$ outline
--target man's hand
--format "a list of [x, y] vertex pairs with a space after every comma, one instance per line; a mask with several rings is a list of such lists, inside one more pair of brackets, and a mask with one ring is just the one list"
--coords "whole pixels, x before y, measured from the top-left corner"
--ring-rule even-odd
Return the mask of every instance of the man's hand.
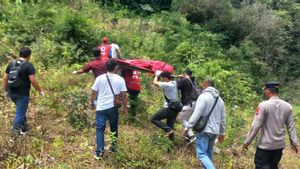
[[224, 141], [225, 136], [223, 135], [219, 135], [218, 138], [218, 142], [223, 143]]
[[184, 128], [182, 132], [183, 136], [187, 136], [188, 135], [188, 131], [189, 129], [188, 128]]
[[155, 75], [155, 76], [159, 76], [160, 75], [162, 71], [160, 70], [156, 70]]
[[242, 147], [243, 151], [245, 151], [245, 153], [248, 149], [249, 144], [248, 143], [244, 143]]
[[125, 116], [129, 115], [128, 114], [128, 112], [127, 107], [122, 106], [122, 111]]
[[94, 103], [92, 103], [89, 105], [89, 109], [93, 111], [95, 110], [95, 106], [96, 107]]
[[292, 145], [292, 149], [296, 155], [297, 153], [298, 155], [299, 150], [298, 152], [298, 147], [294, 145]]
[[8, 94], [8, 92], [4, 92], [4, 100], [9, 100], [10, 98]]

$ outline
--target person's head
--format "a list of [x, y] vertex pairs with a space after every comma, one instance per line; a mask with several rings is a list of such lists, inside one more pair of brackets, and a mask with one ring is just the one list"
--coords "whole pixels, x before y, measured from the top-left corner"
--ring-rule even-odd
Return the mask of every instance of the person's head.
[[206, 79], [202, 82], [201, 86], [203, 90], [207, 88], [208, 87], [214, 87], [214, 81], [210, 79]]
[[159, 77], [161, 77], [163, 81], [169, 81], [173, 78], [172, 77], [171, 73], [167, 71], [162, 71], [164, 72], [160, 73]]
[[275, 95], [278, 95], [279, 94], [279, 90], [280, 84], [278, 82], [272, 81], [273, 82], [268, 82], [265, 84], [263, 90], [264, 88], [264, 94], [269, 98]]
[[24, 47], [20, 49], [19, 52], [19, 56], [22, 58], [29, 58], [31, 55], [31, 50], [29, 48], [25, 47]]
[[102, 43], [107, 44], [109, 43], [109, 39], [107, 37], [103, 37], [102, 39]]
[[94, 47], [93, 50], [93, 54], [95, 57], [99, 57], [101, 52], [97, 47]]
[[186, 69], [184, 72], [184, 75], [187, 76], [191, 76], [192, 75], [192, 71], [190, 69]]
[[107, 71], [110, 72], [116, 72], [116, 71], [118, 67], [118, 63], [113, 59], [109, 59], [106, 63]]

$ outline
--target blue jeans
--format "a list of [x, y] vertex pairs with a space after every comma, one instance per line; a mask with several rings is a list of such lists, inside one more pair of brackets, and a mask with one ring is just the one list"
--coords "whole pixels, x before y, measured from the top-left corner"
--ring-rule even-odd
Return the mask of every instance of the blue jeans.
[[110, 125], [110, 130], [113, 134], [112, 135], [112, 146], [116, 146], [117, 139], [116, 139], [118, 135], [118, 109], [114, 107], [111, 108], [99, 111], [96, 111], [96, 141], [97, 145], [96, 150], [96, 154], [98, 155], [103, 152], [104, 152], [104, 136], [106, 125], [106, 120], [108, 120]]
[[215, 142], [216, 136], [215, 134], [200, 132], [201, 133], [197, 133], [196, 144], [196, 154], [198, 158], [201, 162], [203, 167], [206, 169], [215, 169], [215, 168], [212, 161], [213, 161], [213, 147]]
[[10, 96], [13, 102], [15, 103], [16, 107], [16, 112], [14, 122], [13, 129], [18, 130], [23, 129], [21, 130], [25, 130], [25, 129], [27, 125], [26, 113], [28, 108], [29, 101], [29, 97], [27, 96], [25, 96], [12, 94]]

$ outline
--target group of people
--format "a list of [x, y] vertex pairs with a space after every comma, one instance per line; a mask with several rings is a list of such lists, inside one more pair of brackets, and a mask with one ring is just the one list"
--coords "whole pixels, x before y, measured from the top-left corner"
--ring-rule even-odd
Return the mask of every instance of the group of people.
[[[102, 43], [98, 47], [94, 47], [92, 51], [95, 58], [86, 64], [84, 67], [77, 71], [73, 71], [73, 74], [78, 74], [87, 73], [91, 70], [93, 74], [95, 79], [100, 75], [105, 74], [107, 71], [107, 67], [106, 62], [110, 59], [114, 59], [121, 58], [121, 51], [119, 46], [115, 43], [109, 44], [109, 41], [107, 37], [103, 37], [102, 39]], [[129, 113], [131, 121], [135, 121], [136, 117], [136, 110], [138, 103], [138, 96], [141, 90], [140, 78], [139, 77], [138, 71], [125, 68], [123, 68], [121, 72], [121, 76], [125, 79], [125, 83], [127, 88], [127, 93], [129, 94], [130, 104], [130, 109]]]
[[[196, 140], [196, 153], [203, 166], [204, 167], [209, 169], [214, 168], [213, 161], [213, 148], [216, 138], [218, 137], [219, 142], [223, 142], [225, 133], [225, 108], [223, 100], [220, 98], [218, 90], [214, 88], [214, 84], [213, 80], [209, 79], [204, 80], [201, 85], [202, 91], [198, 98], [193, 98], [192, 93], [195, 85], [195, 80], [192, 76], [192, 71], [188, 69], [181, 75], [179, 80], [174, 81], [171, 73], [166, 71], [162, 72], [157, 72], [152, 84], [162, 88], [165, 100], [164, 103], [164, 107], [154, 114], [151, 119], [151, 122], [165, 131], [170, 140], [174, 141], [174, 125], [177, 116], [181, 111], [181, 119], [184, 129], [183, 134], [189, 144]], [[211, 113], [209, 118], [203, 131], [199, 132], [195, 135], [192, 129], [194, 126], [202, 116], [208, 116], [211, 110]], [[180, 111], [172, 109], [169, 105], [171, 100], [176, 100], [178, 91], [180, 89], [181, 98], [180, 100], [183, 105], [182, 110]], [[217, 104], [212, 108], [217, 97], [218, 100]], [[160, 120], [167, 119], [165, 124]]]
[[[167, 137], [174, 142], [174, 124], [179, 113], [183, 128], [183, 135], [189, 144], [195, 142], [196, 154], [203, 167], [207, 169], [214, 169], [213, 158], [213, 149], [216, 139], [220, 142], [224, 142], [226, 122], [225, 105], [218, 91], [214, 86], [214, 81], [210, 79], [205, 79], [201, 84], [202, 91], [198, 97], [193, 97], [196, 83], [191, 70], [187, 69], [176, 81], [170, 72], [164, 71], [156, 71], [153, 81], [154, 85], [162, 89], [164, 96], [164, 107], [151, 116], [151, 123], [165, 131]], [[122, 112], [126, 115], [128, 112], [127, 107], [127, 92], [130, 99], [136, 101], [141, 88], [137, 71], [126, 69], [122, 70], [121, 76], [117, 74], [119, 67], [117, 61], [113, 58], [117, 58], [121, 54], [119, 47], [113, 47], [117, 50], [113, 52], [108, 40], [105, 36], [102, 40], [103, 44], [93, 49], [93, 53], [96, 58], [91, 61], [78, 71], [72, 73], [79, 74], [92, 70], [95, 78], [92, 88], [92, 93], [89, 100], [90, 104], [90, 108], [96, 111], [96, 144], [95, 158], [100, 159], [103, 155], [105, 150], [104, 146], [104, 134], [107, 120], [109, 121], [112, 138], [112, 143], [107, 150], [111, 152], [117, 152], [117, 145], [119, 110], [119, 104], [122, 104]], [[290, 142], [294, 151], [298, 154], [298, 145], [296, 131], [292, 112], [292, 108], [290, 104], [279, 98], [279, 83], [275, 82], [265, 83], [264, 89], [264, 93], [269, 99], [260, 103], [256, 111], [252, 126], [243, 147], [246, 150], [259, 131], [261, 131], [254, 160], [256, 168], [261, 169], [277, 169], [282, 155], [282, 151], [285, 146], [285, 126], [287, 126]], [[35, 77], [35, 67], [29, 62], [32, 51], [28, 48], [22, 48], [19, 52], [20, 58], [10, 63], [5, 70], [3, 81], [3, 87], [5, 92], [5, 96], [9, 96], [16, 106], [16, 111], [13, 129], [13, 134], [24, 134], [28, 129], [26, 116], [29, 100], [29, 96], [31, 85], [42, 95], [45, 95]], [[208, 117], [204, 127], [201, 131], [193, 132], [193, 127], [199, 122], [202, 117]], [[182, 110], [174, 109], [169, 105], [175, 100], [179, 101], [182, 105]], [[135, 117], [136, 109], [137, 104], [133, 102], [130, 106]], [[166, 124], [161, 120], [166, 119]], [[178, 99], [178, 93], [180, 93], [180, 99]]]

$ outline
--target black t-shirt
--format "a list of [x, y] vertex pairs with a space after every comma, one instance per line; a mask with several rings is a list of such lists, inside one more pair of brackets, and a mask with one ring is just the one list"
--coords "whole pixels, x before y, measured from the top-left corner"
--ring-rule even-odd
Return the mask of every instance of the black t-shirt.
[[[18, 95], [29, 96], [29, 93], [31, 85], [29, 77], [31, 75], [35, 75], [35, 69], [33, 65], [29, 62], [28, 62], [21, 60], [21, 62], [25, 62], [21, 67], [20, 75], [21, 79], [22, 82], [20, 87], [16, 88], [8, 88], [9, 90], [8, 89], [9, 94], [14, 94]], [[5, 72], [8, 74], [13, 65], [13, 62], [11, 62], [7, 67]]]
[[178, 88], [181, 92], [181, 102], [185, 105], [190, 104], [190, 101], [192, 101], [192, 97], [191, 96], [193, 88], [193, 87], [190, 80], [187, 78], [182, 78], [182, 79], [178, 81]]

